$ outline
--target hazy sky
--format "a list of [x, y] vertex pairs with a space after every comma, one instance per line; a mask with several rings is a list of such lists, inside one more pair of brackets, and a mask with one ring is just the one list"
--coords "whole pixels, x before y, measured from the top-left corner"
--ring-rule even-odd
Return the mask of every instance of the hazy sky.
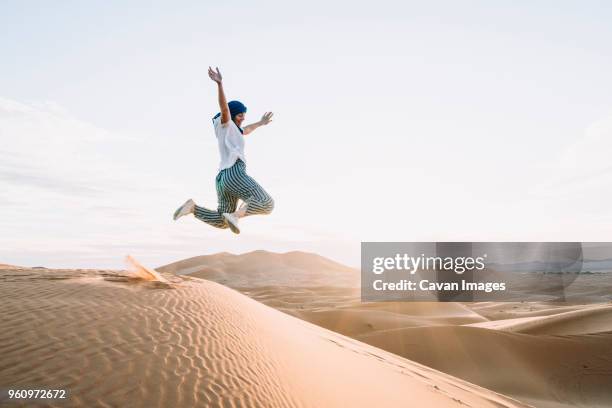
[[[256, 249], [314, 251], [351, 265], [358, 265], [360, 241], [531, 240], [612, 241], [612, 80], [612, 4], [598, 1], [511, 1], [285, 2], [128, 2], [60, 2], [4, 1], [0, 3], [0, 226], [0, 262], [34, 266], [121, 267], [126, 253], [153, 266], [196, 255], [222, 251], [241, 252]], [[273, 124], [247, 136], [247, 169], [276, 199], [273, 215], [243, 219], [241, 236], [212, 228], [192, 218], [171, 221], [174, 209], [189, 197], [210, 208], [217, 207], [214, 181], [219, 159], [211, 119], [217, 111], [216, 89], [205, 73], [209, 65], [221, 67], [229, 99], [241, 99], [248, 107], [247, 122], [256, 121], [268, 109], [275, 113]]]

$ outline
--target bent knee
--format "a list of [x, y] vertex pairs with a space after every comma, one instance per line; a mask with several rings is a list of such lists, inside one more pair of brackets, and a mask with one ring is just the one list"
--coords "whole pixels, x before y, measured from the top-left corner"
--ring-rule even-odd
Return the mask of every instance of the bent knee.
[[274, 200], [270, 197], [268, 197], [262, 204], [262, 210], [263, 210], [265, 214], [270, 214], [273, 210], [275, 205]]

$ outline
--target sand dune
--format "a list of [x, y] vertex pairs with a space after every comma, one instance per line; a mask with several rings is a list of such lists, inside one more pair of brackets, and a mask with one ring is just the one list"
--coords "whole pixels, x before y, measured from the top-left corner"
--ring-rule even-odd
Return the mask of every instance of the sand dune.
[[510, 395], [539, 407], [573, 407], [577, 406], [600, 407], [612, 407], [612, 332], [585, 336], [538, 336], [463, 326], [448, 327], [421, 327], [377, 332], [356, 337], [367, 343], [491, 389]]
[[[189, 259], [165, 266], [160, 274], [134, 262], [128, 271], [13, 269], [0, 272], [5, 319], [0, 331], [0, 383], [51, 385], [71, 388], [75, 406], [118, 405], [127, 400], [148, 406], [405, 406], [407, 401], [418, 406], [521, 406], [503, 394], [541, 408], [612, 406], [612, 305], [527, 302], [430, 303], [399, 302], [361, 303], [358, 272], [314, 254], [299, 252], [280, 254], [257, 251], [239, 256], [225, 253]], [[582, 292], [599, 297], [591, 281], [581, 283]], [[203, 277], [238, 289], [241, 293], [192, 276]], [[602, 292], [599, 302], [610, 295]]]
[[6, 264], [1, 264], [0, 262], [0, 269], [9, 269], [13, 270], [20, 269], [24, 269], [24, 267], [14, 265]]
[[612, 305], [605, 305], [587, 306], [574, 310], [564, 311], [554, 314], [540, 315], [470, 324], [469, 326], [514, 332], [533, 334], [554, 334], [558, 335], [589, 334], [607, 332], [612, 332]]
[[386, 330], [409, 327], [447, 325], [451, 324], [456, 325], [480, 322], [487, 322], [487, 320], [465, 306], [458, 303], [404, 302], [356, 303], [348, 302], [344, 304], [327, 305], [326, 309], [320, 306], [314, 310], [307, 305], [298, 310], [289, 311], [294, 315], [308, 321], [326, 328], [350, 336], [375, 332], [381, 330]]
[[489, 320], [503, 320], [523, 317], [544, 316], [552, 315], [564, 312], [584, 309], [589, 305], [579, 304], [556, 303], [550, 302], [478, 302], [468, 304], [470, 309]]
[[[126, 272], [15, 269], [0, 271], [3, 317], [0, 330], [0, 385], [14, 387], [65, 388], [69, 390], [69, 406], [191, 407], [196, 406], [240, 407], [247, 406], [278, 407], [398, 407], [407, 405], [427, 407], [516, 407], [524, 405], [511, 399], [392, 354], [292, 317], [264, 305], [217, 283], [181, 276], [164, 275], [167, 284], [136, 279]], [[66, 406], [64, 401], [50, 406]]]
[[311, 311], [295, 311], [291, 314], [315, 324], [351, 337], [375, 331], [395, 329], [399, 328], [456, 324], [462, 324], [475, 321], [483, 321], [483, 317], [457, 317], [441, 315], [437, 316], [418, 316], [401, 314], [390, 312], [386, 310], [363, 310], [348, 308], [342, 309], [309, 312]]
[[157, 271], [181, 275], [187, 274], [225, 284], [235, 288], [241, 288], [270, 285], [277, 286], [320, 286], [359, 287], [360, 283], [359, 271], [315, 254], [296, 251], [285, 253], [276, 253], [259, 250], [239, 255], [224, 253], [194, 257], [167, 265], [156, 268]]
[[[286, 285], [273, 285], [263, 272], [256, 280], [250, 280], [251, 287], [236, 286], [231, 273], [224, 276], [224, 284], [235, 287], [243, 293], [265, 304], [307, 321], [349, 336], [478, 384], [540, 407], [589, 407], [612, 406], [608, 389], [612, 389], [612, 361], [610, 354], [612, 339], [612, 317], [609, 304], [599, 305], [544, 302], [494, 302], [458, 303], [395, 302], [361, 303], [359, 289], [329, 285], [315, 286], [304, 284], [305, 280], [298, 278]], [[597, 279], [583, 280], [580, 289], [581, 293], [589, 294], [588, 299], [608, 303], [609, 293], [598, 289], [609, 276], [601, 274]], [[247, 266], [265, 271], [265, 264], [275, 262], [277, 253], [267, 257], [265, 252], [259, 250], [257, 266]], [[308, 260], [305, 254], [300, 260], [303, 265], [292, 270], [293, 275], [306, 272], [312, 275], [318, 272], [308, 270], [314, 263]], [[225, 262], [232, 257], [233, 270], [238, 272], [245, 261], [232, 254], [217, 254]], [[283, 273], [281, 267], [275, 273]]]

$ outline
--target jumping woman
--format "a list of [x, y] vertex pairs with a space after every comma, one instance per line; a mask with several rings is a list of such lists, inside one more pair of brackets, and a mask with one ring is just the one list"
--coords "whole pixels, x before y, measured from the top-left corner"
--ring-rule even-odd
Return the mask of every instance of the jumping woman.
[[[246, 160], [244, 152], [244, 137], [261, 126], [269, 124], [272, 120], [273, 112], [266, 112], [259, 121], [241, 128], [247, 109], [244, 104], [235, 100], [227, 103], [222, 84], [222, 76], [218, 68], [214, 70], [209, 66], [208, 74], [211, 80], [217, 83], [220, 111], [212, 119], [221, 159], [218, 173], [216, 177], [216, 188], [218, 200], [218, 207], [216, 211], [196, 205], [192, 199], [188, 200], [174, 212], [174, 220], [189, 214], [212, 226], [223, 229], [228, 228], [238, 235], [240, 231], [238, 224], [239, 219], [246, 216], [260, 214], [268, 214], [274, 209], [274, 202], [271, 196], [252, 178], [246, 174]], [[238, 200], [242, 200], [242, 205], [237, 209]]]

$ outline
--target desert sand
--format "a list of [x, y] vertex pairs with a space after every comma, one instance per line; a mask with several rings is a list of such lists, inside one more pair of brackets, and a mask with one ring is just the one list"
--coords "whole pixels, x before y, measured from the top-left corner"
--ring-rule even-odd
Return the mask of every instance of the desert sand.
[[[244, 255], [220, 254], [187, 259], [159, 269], [215, 280], [221, 275], [217, 271], [232, 271], [222, 275], [222, 282], [263, 303], [291, 315], [371, 345], [538, 407], [612, 407], [612, 306], [611, 301], [612, 274], [591, 275], [580, 278], [578, 290], [590, 300], [588, 304], [537, 302], [426, 303], [406, 302], [360, 303], [359, 271], [344, 267], [313, 254], [298, 252], [279, 254], [257, 251]], [[291, 264], [291, 275], [283, 276], [283, 264]]]
[[[10, 403], [11, 406], [148, 407], [417, 407], [521, 407], [525, 405], [513, 399], [383, 350], [307, 322], [263, 304], [221, 284], [182, 274], [148, 270], [133, 261], [127, 271], [8, 268], [0, 270], [2, 318], [0, 330], [0, 386], [7, 388], [59, 388], [68, 390], [68, 401]], [[449, 306], [440, 322], [482, 322], [478, 316], [462, 306]], [[294, 266], [293, 274], [314, 261], [347, 272], [343, 268], [319, 258], [307, 256]], [[227, 280], [233, 277], [221, 264], [214, 273]], [[268, 261], [266, 254], [258, 253], [262, 274]], [[327, 300], [341, 298], [337, 289], [324, 295]], [[481, 328], [468, 328], [473, 331], [498, 332]], [[315, 298], [318, 290], [311, 290], [310, 296]]]
[[232, 287], [261, 287], [267, 285], [273, 287], [289, 286], [310, 287], [328, 286], [337, 287], [360, 287], [360, 276], [357, 270], [346, 266], [316, 254], [297, 251], [281, 254], [260, 250], [237, 255], [225, 252], [212, 255], [205, 255], [187, 259], [156, 268], [160, 271], [175, 274], [187, 274], [225, 284]]

